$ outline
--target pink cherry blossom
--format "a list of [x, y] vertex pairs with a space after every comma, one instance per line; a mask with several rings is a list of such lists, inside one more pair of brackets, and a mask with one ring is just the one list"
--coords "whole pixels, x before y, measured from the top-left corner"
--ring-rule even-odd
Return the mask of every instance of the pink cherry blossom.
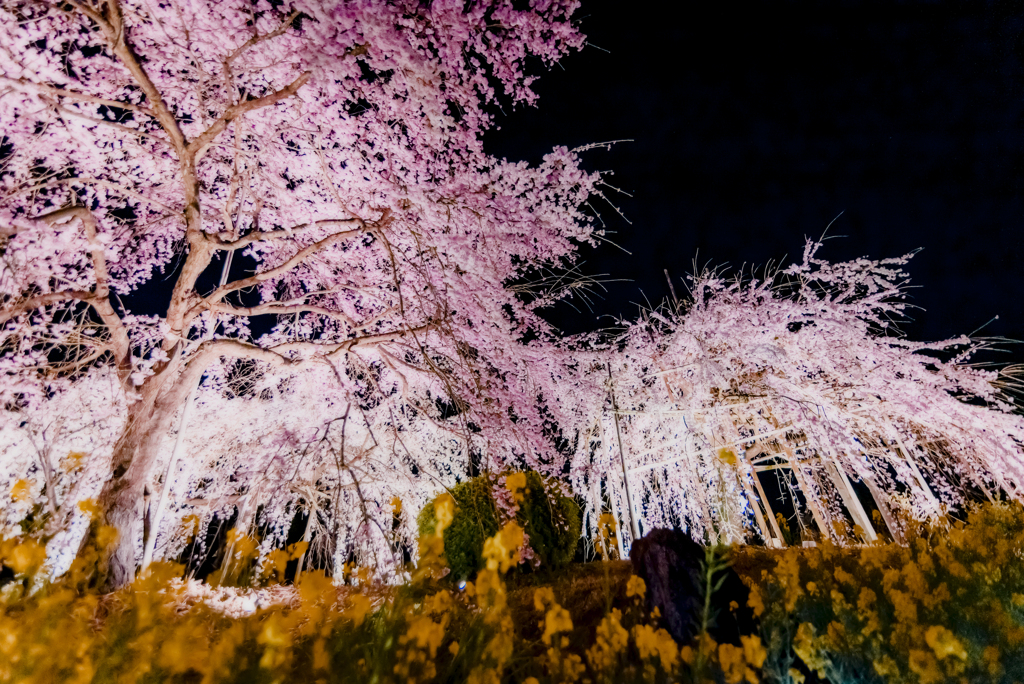
[[[541, 269], [571, 264], [577, 245], [594, 240], [591, 219], [581, 208], [600, 178], [581, 169], [575, 152], [556, 148], [537, 168], [488, 156], [480, 142], [497, 102], [534, 104], [527, 59], [552, 65], [584, 40], [570, 19], [577, 1], [549, 0], [518, 10], [511, 0], [414, 2], [127, 0], [118, 2], [5, 0], [0, 9], [0, 120], [4, 121], [0, 216], [6, 247], [0, 283], [0, 391], [8, 430], [45, 432], [51, 463], [32, 465], [29, 445], [10, 436], [0, 482], [55, 470], [75, 439], [109, 477], [103, 484], [74, 491], [99, 496], [107, 519], [122, 532], [113, 567], [116, 583], [130, 579], [142, 554], [144, 514], [167, 486], [174, 496], [155, 533], [162, 556], [182, 546], [174, 526], [193, 509], [206, 519], [221, 508], [238, 508], [240, 527], [262, 526], [268, 545], [298, 506], [335, 533], [334, 553], [381, 554], [400, 543], [373, 520], [393, 494], [424, 501], [422, 481], [464, 474], [471, 456], [495, 465], [514, 461], [558, 471], [561, 461], [546, 425], [559, 409], [553, 395], [564, 356], [552, 352], [552, 330], [511, 286]], [[74, 402], [84, 382], [108, 400], [89, 437], [60, 437], [46, 423], [58, 400]], [[122, 299], [155, 279], [167, 281], [160, 315], [135, 316]], [[82, 522], [72, 498], [46, 486], [54, 531]], [[244, 275], [235, 270], [212, 288], [196, 285], [233, 255], [257, 266]], [[183, 404], [199, 382], [196, 415], [177, 440]], [[276, 321], [268, 333], [253, 337], [253, 319]], [[178, 441], [185, 456], [167, 470]]]

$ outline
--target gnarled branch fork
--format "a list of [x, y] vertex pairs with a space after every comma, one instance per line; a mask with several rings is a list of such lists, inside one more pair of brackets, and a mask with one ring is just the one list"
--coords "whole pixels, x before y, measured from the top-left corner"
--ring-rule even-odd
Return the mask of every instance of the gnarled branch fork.
[[126, 383], [130, 370], [130, 342], [126, 328], [110, 301], [109, 276], [104, 247], [98, 236], [98, 224], [91, 211], [81, 206], [70, 206], [42, 215], [35, 219], [51, 226], [66, 223], [76, 219], [82, 223], [88, 244], [94, 271], [95, 284], [90, 291], [70, 290], [41, 294], [24, 300], [0, 313], [0, 324], [5, 323], [15, 316], [41, 307], [65, 301], [78, 300], [89, 304], [97, 313], [111, 335], [109, 346], [114, 355], [120, 380]]

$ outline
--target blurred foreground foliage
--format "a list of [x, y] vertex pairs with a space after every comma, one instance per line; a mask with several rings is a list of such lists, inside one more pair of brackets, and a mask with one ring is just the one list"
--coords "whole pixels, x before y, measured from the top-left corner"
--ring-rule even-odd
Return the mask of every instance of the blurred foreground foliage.
[[736, 566], [751, 587], [750, 603], [760, 621], [761, 635], [770, 653], [763, 668], [765, 680], [783, 682], [796, 659], [822, 677], [836, 683], [873, 682], [929, 684], [944, 682], [1024, 682], [1024, 510], [1019, 503], [990, 503], [973, 508], [964, 520], [911, 527], [908, 546], [884, 543], [843, 549], [830, 545], [769, 552], [751, 550]]
[[[1024, 572], [1024, 514], [1017, 504], [990, 504], [973, 511], [966, 523], [922, 528], [911, 546], [877, 545], [851, 549], [711, 550], [707, 558], [729, 557], [751, 588], [751, 604], [761, 621], [759, 635], [741, 636], [737, 644], [717, 644], [704, 632], [689, 644], [677, 645], [645, 604], [645, 587], [624, 562], [601, 562], [518, 576], [507, 572], [517, 565], [525, 531], [513, 519], [483, 542], [483, 569], [462, 588], [446, 575], [444, 534], [456, 514], [455, 500], [443, 496], [434, 501], [435, 530], [420, 539], [420, 561], [405, 585], [393, 587], [371, 583], [366, 572], [351, 573], [341, 584], [319, 572], [304, 572], [294, 587], [294, 600], [233, 618], [203, 602], [191, 606], [182, 600], [181, 566], [157, 564], [124, 591], [101, 595], [103, 545], [111, 542], [109, 529], [98, 527], [71, 570], [57, 581], [44, 581], [45, 547], [30, 538], [0, 541], [0, 558], [7, 578], [0, 591], [0, 682], [468, 682], [475, 684], [506, 682], [716, 682], [729, 684], [803, 681], [812, 670], [834, 682], [1007, 682], [1024, 680]], [[705, 561], [709, 573], [721, 563]]]

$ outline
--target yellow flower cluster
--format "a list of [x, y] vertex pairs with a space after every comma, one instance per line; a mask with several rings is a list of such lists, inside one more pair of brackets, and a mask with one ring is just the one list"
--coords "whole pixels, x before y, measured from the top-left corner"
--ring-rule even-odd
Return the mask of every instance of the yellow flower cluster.
[[522, 502], [525, 496], [524, 491], [528, 482], [524, 472], [515, 472], [508, 475], [505, 480], [505, 486], [511, 494], [514, 500], [517, 504]]
[[524, 530], [514, 521], [507, 524], [494, 536], [485, 540], [483, 551], [483, 557], [485, 561], [487, 570], [497, 571], [504, 573], [520, 562], [520, 550], [524, 541]]
[[622, 612], [618, 609], [614, 609], [602, 619], [597, 628], [595, 642], [586, 652], [587, 661], [594, 672], [615, 672], [620, 668], [628, 646], [629, 634], [622, 624]]
[[603, 513], [600, 517], [598, 523], [598, 529], [597, 550], [603, 558], [614, 559], [618, 557], [617, 523], [615, 516], [610, 513]]
[[632, 575], [627, 582], [626, 591], [627, 597], [631, 598], [635, 597], [639, 602], [643, 602], [646, 592], [646, 585], [643, 580], [643, 579], [635, 575]]
[[[421, 557], [408, 585], [398, 588], [372, 583], [368, 568], [344, 568], [343, 577], [356, 576], [359, 582], [339, 583], [317, 571], [306, 571], [295, 581], [295, 599], [291, 604], [247, 609], [230, 618], [204, 602], [187, 608], [183, 600], [180, 566], [156, 564], [127, 589], [101, 597], [95, 589], [102, 584], [104, 547], [117, 537], [113, 530], [95, 524], [90, 542], [66, 577], [50, 584], [38, 578], [46, 557], [44, 546], [35, 539], [0, 540], [0, 563], [16, 576], [0, 590], [0, 683], [99, 682], [199, 682], [209, 684], [225, 682], [352, 681], [385, 684], [465, 681], [474, 684], [499, 684], [504, 681], [593, 684], [626, 681], [664, 682], [710, 680], [738, 684], [752, 681], [765, 655], [755, 636], [736, 646], [715, 644], [706, 634], [681, 649], [658, 623], [659, 612], [645, 613], [646, 586], [640, 578], [621, 575], [609, 587], [607, 609], [597, 625], [582, 623], [570, 611], [572, 596], [550, 586], [531, 588], [528, 600], [506, 586], [504, 574], [518, 562], [524, 531], [513, 521], [485, 542], [484, 567], [462, 592], [443, 573], [443, 536], [454, 515], [455, 501], [446, 496], [437, 501], [437, 528], [421, 541]], [[269, 554], [256, 574], [254, 538], [232, 532], [225, 567], [212, 575], [232, 582], [252, 572], [251, 582], [283, 580], [285, 567], [308, 549], [302, 543]], [[960, 660], [961, 648], [971, 651], [959, 635], [932, 630], [922, 637], [939, 665]], [[698, 656], [704, 660], [699, 679], [691, 671]]]
[[811, 669], [833, 681], [843, 681], [861, 672], [872, 671], [889, 683], [928, 684], [949, 681], [1015, 681], [1024, 675], [1024, 613], [1014, 599], [1024, 591], [1024, 509], [1018, 503], [991, 503], [973, 509], [965, 520], [919, 527], [919, 533], [908, 546], [881, 543], [845, 550], [827, 544], [811, 549], [790, 548], [778, 553], [773, 568], [745, 578], [751, 588], [749, 604], [761, 621], [762, 631], [779, 650], [779, 665], [789, 647]]
[[569, 645], [569, 638], [563, 635], [573, 630], [573, 623], [569, 612], [556, 601], [553, 591], [548, 587], [541, 587], [534, 592], [534, 606], [537, 611], [544, 613], [544, 617], [539, 626], [543, 629], [542, 642], [548, 647], [546, 653], [546, 668], [549, 676], [553, 682], [576, 682], [586, 669], [579, 654], [563, 652]]
[[519, 559], [519, 551], [524, 539], [522, 528], [513, 521], [508, 523], [495, 535], [485, 541], [483, 556], [487, 566], [478, 573], [476, 583], [467, 584], [467, 593], [476, 597], [477, 606], [482, 615], [483, 629], [476, 639], [484, 645], [476, 663], [470, 671], [468, 679], [469, 684], [498, 684], [514, 650], [514, 625], [508, 610], [506, 589], [501, 575], [516, 564]]
[[449, 493], [444, 493], [436, 499], [435, 508], [436, 525], [433, 533], [421, 536], [418, 543], [419, 561], [416, 569], [412, 574], [412, 579], [414, 583], [441, 577], [445, 568], [444, 553], [444, 532], [450, 525], [453, 519], [456, 507], [454, 499]]
[[726, 684], [739, 684], [744, 681], [750, 684], [758, 684], [759, 680], [758, 675], [755, 670], [761, 668], [767, 656], [767, 652], [758, 636], [741, 636], [741, 646], [736, 646], [729, 644], [719, 644], [717, 651], [718, 658]]
[[[641, 625], [634, 626], [633, 635], [640, 657], [646, 664], [650, 675], [654, 675], [649, 660], [657, 659], [662, 669], [667, 673], [673, 674], [677, 671], [680, 661], [680, 654], [678, 646], [666, 630], [662, 629], [655, 629], [649, 625]], [[653, 676], [647, 678], [653, 680]]]

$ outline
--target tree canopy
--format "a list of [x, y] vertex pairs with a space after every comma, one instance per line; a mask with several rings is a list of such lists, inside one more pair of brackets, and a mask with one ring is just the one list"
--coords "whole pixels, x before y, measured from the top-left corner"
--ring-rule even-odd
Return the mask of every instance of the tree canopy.
[[1011, 377], [968, 365], [979, 342], [913, 343], [889, 332], [904, 312], [905, 258], [828, 264], [810, 241], [801, 264], [732, 281], [716, 270], [693, 275], [689, 297], [624, 324], [621, 331], [562, 339], [539, 310], [572, 294], [576, 247], [602, 239], [590, 200], [601, 197], [601, 175], [584, 171], [577, 152], [557, 147], [537, 166], [492, 157], [481, 143], [498, 107], [534, 104], [531, 71], [583, 46], [571, 0], [407, 1], [1, 0], [0, 5], [0, 250], [0, 488], [4, 529], [43, 534], [54, 571], [67, 567], [90, 523], [91, 499], [120, 536], [110, 563], [113, 584], [124, 584], [149, 560], [203, 547], [212, 524], [233, 521], [233, 539], [260, 537], [264, 554], [286, 540], [296, 519], [317, 563], [338, 568], [353, 559], [393, 571], [416, 536], [415, 512], [439, 490], [475, 474], [524, 467], [567, 480], [586, 505], [587, 534], [593, 536], [607, 510], [637, 526], [620, 541], [659, 524], [683, 527], [709, 539], [782, 541], [758, 473], [787, 471], [778, 487], [811, 512], [797, 522], [839, 540], [844, 519], [874, 534], [854, 484], [864, 483], [897, 538], [899, 513], [931, 518], [973, 496], [1022, 496], [1024, 423], [1006, 392]]
[[[119, 582], [130, 576], [140, 553], [144, 498], [157, 490], [173, 427], [188, 395], [203, 377], [202, 423], [218, 428], [204, 451], [211, 457], [248, 446], [247, 460], [305, 444], [274, 432], [312, 429], [323, 437], [330, 421], [348, 416], [344, 430], [361, 429], [382, 450], [412, 421], [429, 422], [433, 437], [402, 448], [416, 453], [416, 468], [463, 472], [471, 457], [501, 461], [518, 457], [540, 466], [556, 455], [545, 427], [561, 409], [551, 392], [561, 358], [549, 348], [550, 330], [535, 310], [559, 293], [524, 299], [512, 286], [540, 270], [570, 264], [577, 244], [595, 239], [590, 216], [581, 209], [600, 178], [581, 170], [575, 153], [556, 148], [538, 168], [489, 157], [480, 142], [498, 104], [532, 104], [530, 58], [550, 65], [583, 42], [569, 17], [578, 3], [555, 0], [520, 9], [511, 2], [145, 2], [105, 0], [53, 3], [13, 0], [3, 3], [0, 114], [5, 122], [0, 213], [4, 227], [2, 398], [12, 425], [39, 410], [45, 423], [54, 397], [85, 381], [105, 391], [92, 425], [109, 425], [85, 450], [108, 460], [110, 475], [100, 493], [102, 507], [123, 538], [114, 563]], [[147, 289], [166, 296], [157, 314], [132, 314], [129, 295], [159, 278], [168, 284]], [[306, 409], [283, 424], [281, 409], [242, 409], [279, 401], [285, 394]], [[76, 514], [50, 492], [56, 529]], [[54, 471], [65, 454], [55, 452], [39, 468]], [[238, 399], [219, 414], [213, 395]], [[233, 255], [247, 269], [224, 268]], [[252, 486], [235, 478], [236, 495]]]

